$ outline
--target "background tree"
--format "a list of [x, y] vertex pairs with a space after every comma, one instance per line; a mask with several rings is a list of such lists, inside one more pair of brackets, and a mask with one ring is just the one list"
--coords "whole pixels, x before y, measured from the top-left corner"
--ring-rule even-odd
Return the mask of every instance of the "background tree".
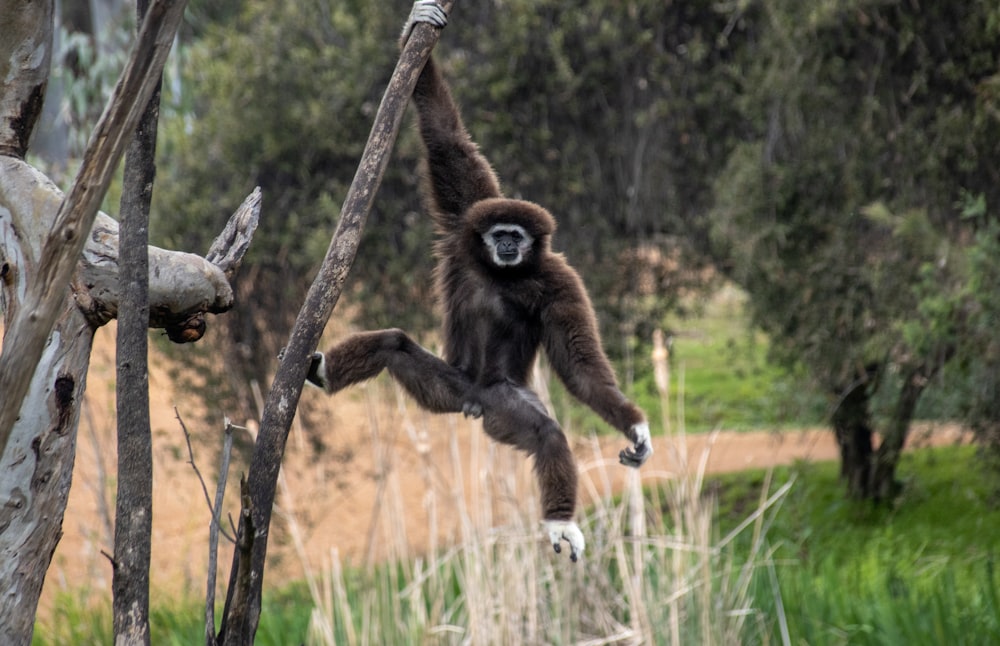
[[[962, 195], [975, 194], [994, 204], [1000, 195], [997, 173], [1000, 128], [993, 91], [998, 71], [997, 10], [990, 2], [973, 2], [959, 8], [947, 3], [888, 3], [863, 1], [817, 5], [777, 1], [763, 4], [755, 39], [746, 45], [741, 105], [751, 134], [734, 150], [716, 181], [713, 231], [720, 255], [730, 259], [731, 274], [749, 293], [753, 320], [769, 333], [776, 356], [788, 364], [803, 363], [819, 387], [831, 395], [831, 418], [841, 446], [844, 473], [852, 496], [884, 498], [893, 492], [895, 466], [921, 393], [956, 350], [961, 310], [951, 305], [935, 308], [934, 299], [951, 292], [963, 276], [951, 265], [955, 249], [966, 241], [970, 229], [962, 219]], [[876, 450], [871, 436], [877, 427], [884, 439]], [[874, 417], [876, 400], [884, 405], [878, 422]]]

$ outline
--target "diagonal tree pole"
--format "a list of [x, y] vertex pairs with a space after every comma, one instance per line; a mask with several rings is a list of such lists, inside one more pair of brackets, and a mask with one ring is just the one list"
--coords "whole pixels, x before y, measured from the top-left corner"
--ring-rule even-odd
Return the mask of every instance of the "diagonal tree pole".
[[4, 394], [0, 407], [0, 457], [4, 453], [13, 426], [48, 337], [60, 310], [64, 305], [70, 280], [92, 227], [102, 200], [127, 143], [158, 82], [171, 45], [182, 18], [186, 0], [155, 0], [150, 7], [129, 61], [89, 142], [80, 171], [59, 209], [54, 225], [44, 245], [35, 278], [28, 287], [23, 303], [6, 332], [0, 356], [0, 393]]
[[[264, 407], [260, 429], [248, 473], [250, 523], [246, 522], [247, 514], [241, 514], [240, 536], [234, 555], [223, 621], [218, 638], [220, 644], [252, 644], [260, 617], [263, 576], [268, 534], [280, 466], [287, 438], [301, 394], [311, 356], [332, 313], [355, 257], [366, 220], [385, 170], [409, 100], [419, 76], [439, 35], [439, 29], [423, 23], [416, 25], [401, 54], [380, 105], [357, 171], [343, 204], [340, 220], [320, 269], [299, 312]], [[442, 2], [444, 9], [450, 12], [453, 2]]]

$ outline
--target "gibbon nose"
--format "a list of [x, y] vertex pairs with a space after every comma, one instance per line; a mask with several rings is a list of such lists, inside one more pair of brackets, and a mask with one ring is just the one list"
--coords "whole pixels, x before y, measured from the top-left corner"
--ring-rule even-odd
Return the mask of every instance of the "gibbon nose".
[[506, 260], [516, 257], [518, 253], [518, 248], [515, 243], [508, 241], [504, 241], [499, 244], [497, 250], [499, 256]]

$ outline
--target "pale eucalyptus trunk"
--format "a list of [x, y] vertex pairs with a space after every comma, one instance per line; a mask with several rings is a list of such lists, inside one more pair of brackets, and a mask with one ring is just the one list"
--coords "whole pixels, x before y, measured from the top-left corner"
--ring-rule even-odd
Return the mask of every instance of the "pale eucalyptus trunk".
[[[3, 314], [3, 343], [0, 347], [0, 449], [0, 645], [30, 644], [41, 588], [61, 531], [73, 467], [77, 429], [94, 331], [118, 314], [120, 298], [118, 264], [118, 222], [96, 210], [136, 120], [158, 76], [183, 10], [184, 0], [154, 0], [144, 33], [139, 39], [114, 95], [99, 124], [72, 190], [66, 196], [43, 174], [24, 161], [32, 129], [41, 110], [52, 50], [52, 1], [0, 0], [0, 308]], [[234, 302], [229, 281], [249, 244], [260, 210], [259, 189], [239, 208], [206, 257], [149, 247], [149, 326], [165, 328], [171, 340], [196, 341], [204, 331], [206, 313], [227, 311]]]

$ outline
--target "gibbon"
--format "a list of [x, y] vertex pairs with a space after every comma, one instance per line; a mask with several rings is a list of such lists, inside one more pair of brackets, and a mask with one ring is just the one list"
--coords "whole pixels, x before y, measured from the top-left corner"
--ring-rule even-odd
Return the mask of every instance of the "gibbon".
[[[585, 541], [573, 518], [577, 495], [577, 469], [565, 434], [527, 384], [538, 350], [543, 347], [549, 362], [570, 392], [633, 442], [619, 456], [622, 464], [638, 468], [652, 453], [648, 424], [642, 411], [622, 394], [601, 344], [594, 310], [580, 278], [563, 256], [550, 250], [550, 239], [557, 226], [551, 214], [536, 203], [503, 197], [496, 175], [467, 132], [446, 82], [431, 58], [422, 71], [412, 97], [418, 112], [419, 131], [426, 150], [425, 199], [436, 227], [436, 285], [443, 314], [444, 360], [435, 356], [398, 329], [357, 333], [322, 353], [314, 353], [308, 379], [331, 394], [387, 370], [424, 409], [439, 413], [460, 412], [483, 419], [484, 429], [492, 439], [519, 448], [532, 456], [543, 505], [543, 524], [557, 554], [564, 539], [569, 543], [573, 562], [584, 551]], [[405, 25], [400, 43], [404, 45], [414, 24], [425, 21], [441, 28], [447, 23], [444, 12], [434, 0], [418, 0]]]

